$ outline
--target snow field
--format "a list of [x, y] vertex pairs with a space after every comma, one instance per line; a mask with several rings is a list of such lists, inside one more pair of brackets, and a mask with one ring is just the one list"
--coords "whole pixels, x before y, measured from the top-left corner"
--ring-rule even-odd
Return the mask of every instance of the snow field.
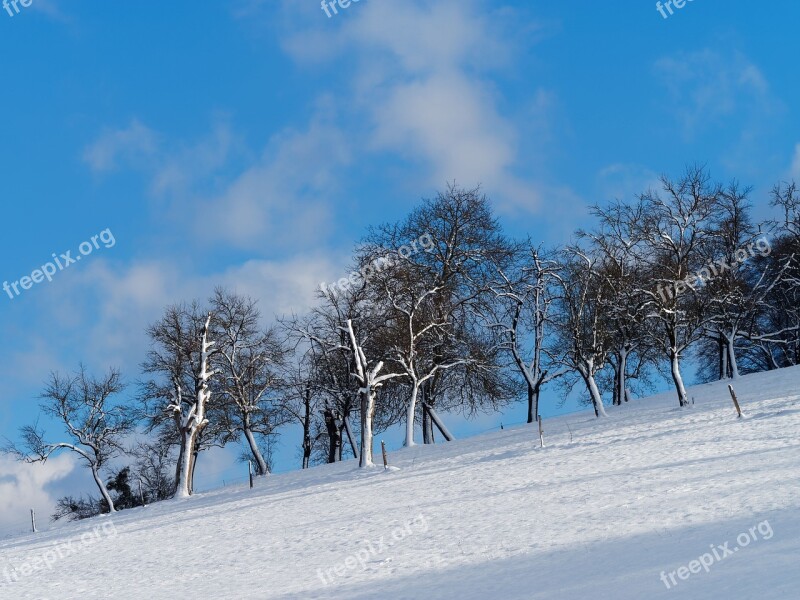
[[[695, 407], [679, 410], [673, 392], [608, 409], [610, 418], [597, 420], [591, 412], [544, 421], [545, 447], [540, 449], [536, 427], [518, 427], [451, 443], [390, 451], [391, 468], [357, 469], [354, 461], [276, 476], [258, 482], [256, 489], [229, 488], [150, 506], [0, 542], [0, 596], [1, 600], [118, 598], [307, 599], [638, 599], [800, 599], [800, 367], [742, 377], [734, 385], [746, 417], [737, 419], [725, 382], [689, 388]], [[115, 532], [24, 575], [19, 571], [52, 548], [76, 539], [111, 519]], [[721, 558], [706, 567], [699, 560], [716, 549]]]

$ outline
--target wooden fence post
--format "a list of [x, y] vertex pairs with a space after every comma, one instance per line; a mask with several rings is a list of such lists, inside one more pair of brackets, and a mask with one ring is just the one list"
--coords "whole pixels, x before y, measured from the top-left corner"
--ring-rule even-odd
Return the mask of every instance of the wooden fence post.
[[253, 474], [252, 465], [252, 461], [248, 461], [249, 481], [250, 489], [253, 489], [254, 485]]
[[737, 412], [738, 417], [736, 418], [741, 418], [743, 415], [736, 395], [732, 385], [729, 383], [728, 387], [735, 407]]
[[385, 470], [388, 470], [388, 464], [387, 453], [385, 443], [382, 439], [381, 443], [383, 459], [384, 466]]
[[142, 487], [141, 479], [139, 479], [138, 482], [139, 489], [140, 495], [140, 499], [143, 507], [147, 507], [146, 506], [143, 494]]
[[31, 511], [31, 519], [32, 529], [33, 533], [37, 533], [37, 531], [35, 519], [35, 511], [32, 507]]

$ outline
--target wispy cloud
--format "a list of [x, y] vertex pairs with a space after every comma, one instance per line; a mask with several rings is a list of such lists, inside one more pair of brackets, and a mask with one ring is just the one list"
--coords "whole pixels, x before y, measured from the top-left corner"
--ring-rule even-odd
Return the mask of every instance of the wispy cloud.
[[155, 132], [134, 118], [128, 126], [120, 129], [107, 128], [84, 150], [83, 159], [93, 171], [99, 173], [111, 171], [121, 166], [132, 167], [140, 167], [147, 161], [155, 155], [158, 150], [158, 137]]
[[[393, 156], [405, 161], [420, 173], [417, 186], [429, 189], [453, 180], [465, 185], [482, 184], [500, 206], [536, 209], [541, 199], [537, 184], [519, 174], [523, 159], [518, 129], [503, 109], [504, 99], [495, 81], [512, 61], [518, 42], [509, 25], [514, 16], [504, 11], [482, 11], [480, 2], [441, 0], [432, 2], [366, 3], [349, 13], [347, 21], [336, 27], [301, 27], [285, 36], [284, 47], [295, 60], [304, 65], [347, 61], [348, 93], [357, 108], [358, 120], [348, 124], [348, 130], [355, 128], [363, 139], [361, 150], [376, 156]], [[554, 100], [552, 96], [544, 104], [542, 95], [529, 105], [543, 113]]]
[[794, 153], [789, 171], [789, 177], [799, 182], [800, 182], [800, 142], [795, 146]]
[[344, 132], [322, 120], [314, 119], [305, 130], [287, 130], [274, 136], [263, 151], [261, 158], [230, 181], [221, 192], [211, 195], [200, 201], [197, 223], [201, 227], [212, 214], [214, 226], [207, 228], [207, 239], [223, 241], [232, 246], [242, 248], [263, 247], [265, 243], [275, 246], [307, 246], [315, 240], [319, 242], [325, 239], [330, 229], [331, 214], [330, 203], [340, 189], [340, 182], [346, 168], [351, 162], [351, 145]]
[[759, 68], [744, 55], [736, 51], [723, 53], [709, 48], [693, 52], [680, 52], [658, 60], [655, 66], [656, 72], [667, 92], [669, 101], [668, 110], [680, 124], [684, 136], [690, 139], [714, 126], [735, 123], [746, 128], [754, 118], [768, 117], [781, 107], [776, 99], [772, 97], [767, 80]]
[[600, 170], [597, 178], [601, 201], [605, 201], [617, 199], [623, 200], [629, 200], [639, 194], [651, 189], [656, 189], [660, 187], [659, 174], [644, 165], [616, 163], [608, 165]]
[[47, 491], [52, 484], [64, 479], [72, 472], [76, 465], [74, 459], [67, 455], [59, 455], [42, 464], [32, 465], [18, 462], [6, 455], [0, 455], [0, 533], [19, 533], [28, 530], [31, 508], [36, 509], [42, 522], [46, 523], [56, 499]]

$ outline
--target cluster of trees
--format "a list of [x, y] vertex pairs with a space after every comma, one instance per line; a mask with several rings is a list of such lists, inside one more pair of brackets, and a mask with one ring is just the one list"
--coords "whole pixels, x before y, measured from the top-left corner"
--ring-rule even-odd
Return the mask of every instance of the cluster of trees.
[[[679, 179], [662, 178], [660, 189], [646, 191], [633, 200], [592, 207], [597, 226], [577, 232], [572, 244], [549, 249], [505, 236], [481, 190], [453, 187], [423, 202], [402, 221], [371, 229], [353, 254], [353, 272], [370, 273], [355, 285], [319, 289], [317, 306], [307, 315], [286, 317], [266, 326], [254, 299], [220, 288], [206, 301], [173, 305], [147, 330], [151, 343], [134, 403], [120, 398], [125, 387], [117, 370], [96, 379], [81, 368], [72, 377], [53, 374], [44, 394], [43, 410], [65, 425], [68, 442], [50, 442], [36, 424], [22, 429], [22, 445], [7, 448], [24, 461], [43, 461], [61, 448], [75, 452], [89, 466], [101, 496], [98, 501], [62, 498], [57, 515], [75, 518], [191, 493], [201, 452], [241, 440], [258, 476], [268, 474], [278, 431], [291, 424], [302, 428], [302, 467], [354, 457], [363, 468], [372, 465], [373, 434], [396, 424], [405, 424], [405, 446], [415, 445], [418, 424], [425, 444], [453, 438], [440, 415], [496, 410], [527, 395], [527, 422], [539, 420], [539, 398], [545, 384], [557, 382], [565, 396], [582, 383], [581, 397], [600, 417], [605, 415], [604, 390], [611, 403], [621, 405], [659, 376], [672, 379], [680, 407], [687, 404], [681, 361], [692, 352], [706, 380], [798, 364], [800, 357], [800, 217], [800, 198], [793, 183], [775, 187], [771, 202], [782, 210], [781, 219], [757, 223], [752, 220], [749, 188], [714, 183], [702, 167], [689, 167]], [[430, 241], [422, 252], [400, 254], [384, 269], [368, 269], [390, 250], [422, 237]], [[99, 473], [121, 452], [136, 460], [107, 482]], [[141, 482], [142, 493], [132, 493], [130, 481]], [[142, 438], [133, 449], [123, 445]]]

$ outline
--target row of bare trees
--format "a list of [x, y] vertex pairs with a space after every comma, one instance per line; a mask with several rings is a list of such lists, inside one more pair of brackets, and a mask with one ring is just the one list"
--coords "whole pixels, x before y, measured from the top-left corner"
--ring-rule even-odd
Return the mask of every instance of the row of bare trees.
[[[453, 439], [441, 415], [495, 410], [527, 395], [527, 422], [538, 420], [541, 392], [548, 383], [557, 382], [564, 396], [581, 384], [580, 399], [592, 406], [597, 416], [605, 416], [604, 390], [617, 406], [661, 377], [672, 380], [681, 407], [687, 404], [682, 362], [693, 353], [706, 380], [797, 364], [800, 357], [798, 195], [794, 184], [776, 186], [771, 202], [783, 212], [781, 219], [754, 224], [749, 203], [750, 189], [713, 183], [703, 167], [689, 167], [679, 179], [662, 178], [660, 190], [647, 190], [634, 199], [593, 207], [597, 226], [577, 233], [572, 242], [555, 250], [506, 238], [480, 190], [451, 186], [435, 198], [424, 201], [402, 221], [373, 228], [355, 250], [351, 270], [363, 274], [353, 285], [319, 289], [317, 306], [306, 315], [279, 318], [275, 324], [266, 325], [255, 300], [220, 288], [206, 301], [173, 305], [147, 330], [151, 343], [133, 401], [119, 399], [124, 387], [116, 370], [96, 380], [82, 368], [71, 378], [54, 374], [44, 394], [46, 413], [65, 425], [68, 442], [50, 443], [37, 425], [22, 429], [22, 448], [10, 447], [23, 460], [42, 461], [61, 448], [74, 451], [89, 465], [108, 511], [115, 507], [100, 470], [135, 437], [135, 472], [153, 499], [191, 496], [199, 457], [204, 450], [240, 440], [258, 475], [269, 474], [271, 451], [279, 431], [290, 424], [302, 430], [302, 467], [354, 457], [363, 468], [372, 465], [373, 433], [402, 423], [407, 447], [415, 444], [418, 427], [424, 444]], [[424, 251], [400, 253], [381, 269], [370, 269], [390, 251], [424, 237]]]

